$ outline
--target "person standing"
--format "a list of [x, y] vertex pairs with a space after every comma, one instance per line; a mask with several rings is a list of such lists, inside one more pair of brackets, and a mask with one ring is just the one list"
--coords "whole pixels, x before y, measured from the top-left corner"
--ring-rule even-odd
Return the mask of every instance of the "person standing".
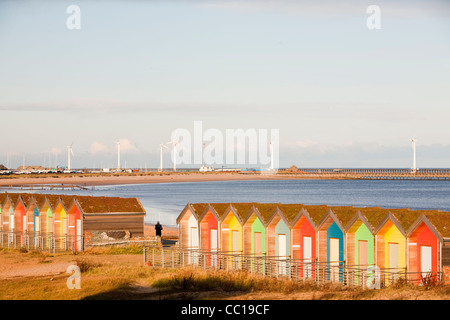
[[163, 227], [161, 225], [159, 221], [158, 220], [155, 226], [156, 236], [158, 244], [159, 243], [161, 243], [161, 238]]

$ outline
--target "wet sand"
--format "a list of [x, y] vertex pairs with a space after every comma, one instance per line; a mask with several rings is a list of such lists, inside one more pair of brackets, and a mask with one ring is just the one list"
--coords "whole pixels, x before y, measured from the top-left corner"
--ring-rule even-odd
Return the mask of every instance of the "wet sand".
[[228, 181], [251, 180], [272, 180], [295, 179], [306, 179], [300, 175], [256, 174], [222, 173], [207, 174], [199, 173], [182, 173], [184, 174], [144, 175], [120, 175], [98, 176], [85, 176], [81, 175], [77, 176], [43, 177], [26, 177], [22, 176], [18, 177], [13, 177], [9, 176], [0, 178], [0, 186], [22, 186], [31, 185], [52, 184], [54, 185], [59, 184], [83, 186], [109, 185], [132, 184], [163, 183], [188, 182], [215, 181]]

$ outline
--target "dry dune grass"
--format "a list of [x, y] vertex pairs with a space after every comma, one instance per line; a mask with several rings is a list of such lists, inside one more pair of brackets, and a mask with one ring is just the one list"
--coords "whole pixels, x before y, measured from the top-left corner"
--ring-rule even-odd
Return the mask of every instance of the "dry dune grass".
[[[199, 269], [163, 269], [144, 266], [141, 254], [137, 253], [135, 246], [114, 251], [102, 250], [74, 255], [69, 253], [53, 254], [4, 249], [0, 251], [0, 299], [15, 300], [50, 300], [59, 299], [68, 300], [91, 299], [146, 299], [150, 300], [167, 299], [171, 300], [180, 299], [198, 299], [269, 300], [414, 300], [420, 299], [437, 300], [450, 299], [450, 286], [436, 286], [424, 287], [410, 286], [402, 284], [379, 290], [364, 290], [357, 288], [349, 288], [338, 285], [318, 285], [314, 283], [300, 283], [284, 279], [266, 278], [246, 272], [206, 271]], [[81, 290], [67, 288], [67, 281], [70, 275], [66, 271], [71, 264], [77, 264], [81, 270]]]

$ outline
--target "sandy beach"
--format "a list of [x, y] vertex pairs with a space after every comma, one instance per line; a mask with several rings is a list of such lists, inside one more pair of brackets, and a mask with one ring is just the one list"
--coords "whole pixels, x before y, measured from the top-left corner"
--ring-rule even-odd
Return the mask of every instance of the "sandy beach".
[[294, 179], [302, 179], [306, 177], [296, 175], [259, 174], [218, 173], [212, 173], [208, 174], [202, 173], [176, 173], [174, 174], [168, 174], [160, 175], [156, 174], [148, 175], [119, 175], [97, 176], [79, 175], [65, 176], [61, 175], [57, 177], [53, 176], [46, 177], [42, 176], [35, 176], [31, 177], [21, 176], [8, 176], [0, 178], [0, 186], [16, 186], [50, 184], [63, 184], [83, 186], [109, 185], [130, 184], [164, 183], [187, 182], [216, 181], [253, 180], [271, 180]]

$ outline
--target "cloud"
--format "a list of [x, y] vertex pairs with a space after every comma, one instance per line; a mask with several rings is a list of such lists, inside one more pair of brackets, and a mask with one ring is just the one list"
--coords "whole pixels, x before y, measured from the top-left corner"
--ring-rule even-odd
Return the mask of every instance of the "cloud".
[[61, 149], [56, 147], [54, 147], [50, 149], [50, 152], [54, 154], [59, 154], [61, 153]]
[[440, 0], [418, 1], [380, 1], [362, 0], [349, 0], [345, 1], [325, 0], [279, 0], [275, 1], [271, 0], [217, 0], [213, 1], [201, 1], [201, 5], [205, 7], [211, 8], [233, 10], [243, 12], [253, 12], [258, 11], [311, 16], [309, 15], [322, 16], [353, 16], [358, 15], [367, 16], [366, 9], [369, 5], [375, 4], [380, 6], [383, 14], [386, 14], [392, 17], [414, 17], [428, 15], [447, 15], [449, 11], [449, 4], [445, 1]]
[[105, 153], [109, 151], [109, 148], [106, 146], [98, 142], [93, 142], [90, 147], [90, 153], [93, 154]]
[[135, 144], [135, 143], [126, 138], [123, 138], [119, 139], [120, 144], [120, 148], [121, 152], [128, 153], [138, 153], [139, 151], [139, 150]]

